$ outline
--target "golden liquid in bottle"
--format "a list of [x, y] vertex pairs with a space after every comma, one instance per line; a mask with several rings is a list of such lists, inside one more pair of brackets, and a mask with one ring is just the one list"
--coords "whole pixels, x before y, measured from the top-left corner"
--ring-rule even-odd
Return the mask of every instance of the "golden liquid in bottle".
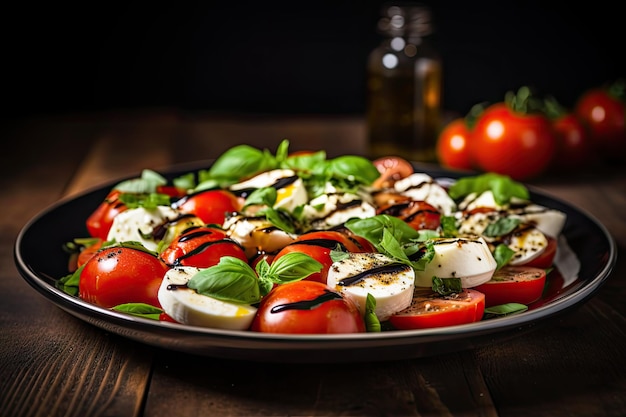
[[441, 65], [438, 59], [422, 57], [390, 70], [377, 63], [378, 57], [374, 56], [370, 65], [367, 82], [368, 92], [368, 102], [367, 117], [369, 154], [371, 158], [393, 155], [401, 156], [412, 161], [436, 162], [435, 148], [438, 134], [441, 127]]

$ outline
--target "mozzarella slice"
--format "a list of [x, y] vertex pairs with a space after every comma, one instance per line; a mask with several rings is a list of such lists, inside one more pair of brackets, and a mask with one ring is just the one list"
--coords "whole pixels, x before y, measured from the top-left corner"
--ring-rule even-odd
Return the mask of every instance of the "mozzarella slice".
[[120, 213], [115, 217], [106, 240], [114, 240], [118, 242], [131, 241], [136, 241], [141, 243], [148, 249], [153, 251], [157, 250], [158, 242], [152, 235], [154, 229], [167, 223], [175, 220], [184, 214], [168, 206], [158, 206], [150, 209], [141, 207], [126, 210]]
[[415, 274], [412, 267], [395, 262], [384, 254], [376, 253], [350, 253], [347, 258], [334, 262], [329, 270], [327, 284], [346, 297], [352, 299], [358, 306], [361, 314], [365, 314], [366, 299], [369, 292], [376, 300], [375, 313], [380, 321], [385, 321], [393, 314], [408, 307], [411, 303], [413, 294]]
[[259, 253], [276, 253], [281, 249], [296, 239], [297, 235], [288, 233], [276, 227], [264, 217], [249, 217], [239, 214], [227, 218], [223, 226], [229, 236], [243, 247], [248, 258], [252, 258]]
[[444, 215], [451, 215], [456, 209], [456, 204], [453, 199], [449, 196], [445, 188], [438, 183], [431, 177], [424, 173], [414, 173], [409, 176], [395, 182], [394, 187], [396, 191], [417, 201], [425, 201], [437, 208]]
[[376, 210], [371, 195], [364, 190], [360, 190], [354, 193], [340, 192], [327, 183], [325, 193], [314, 198], [307, 204], [303, 207], [302, 217], [308, 225], [308, 229], [326, 230], [343, 224], [351, 218], [368, 218], [376, 215]]
[[303, 180], [296, 175], [295, 171], [288, 169], [276, 169], [259, 174], [254, 177], [239, 183], [231, 185], [230, 190], [242, 192], [241, 191], [248, 190], [251, 192], [258, 188], [272, 187], [276, 188], [277, 196], [274, 208], [282, 208], [291, 211], [304, 204], [308, 201], [308, 195]]
[[186, 287], [187, 283], [201, 268], [184, 266], [172, 269], [167, 272], [158, 291], [158, 298], [162, 308], [167, 314], [180, 323], [196, 326], [236, 330], [244, 330], [248, 329], [258, 309], [252, 306], [232, 303], [223, 301], [197, 293], [195, 290]]
[[546, 250], [548, 243], [546, 236], [541, 231], [534, 227], [530, 227], [514, 233], [513, 233], [510, 238], [508, 245], [515, 253], [509, 262], [510, 265], [520, 265], [531, 261], [541, 255]]
[[510, 215], [512, 216], [521, 218], [523, 222], [533, 224], [535, 227], [548, 236], [555, 237], [559, 236], [565, 224], [567, 218], [566, 214], [558, 210], [547, 208], [536, 204], [532, 204], [520, 209], [510, 210]]
[[474, 239], [462, 238], [447, 238], [435, 239], [434, 246], [435, 254], [433, 259], [426, 266], [424, 271], [415, 271], [416, 278], [415, 285], [419, 287], [432, 287], [432, 280], [434, 276], [441, 278], [461, 278], [462, 288], [471, 288], [490, 280], [496, 269], [497, 264], [486, 241], [482, 237]]

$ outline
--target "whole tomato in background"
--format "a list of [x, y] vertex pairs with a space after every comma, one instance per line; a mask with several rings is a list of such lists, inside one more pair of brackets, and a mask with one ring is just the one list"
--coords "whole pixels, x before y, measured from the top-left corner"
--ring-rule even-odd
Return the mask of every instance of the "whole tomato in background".
[[543, 104], [533, 96], [529, 88], [521, 87], [517, 94], [510, 92], [506, 94], [505, 100], [488, 106], [479, 116], [473, 130], [471, 144], [471, 156], [477, 167], [482, 170], [507, 175], [518, 181], [528, 180], [537, 177], [546, 171], [552, 161], [556, 148], [555, 134], [551, 122], [542, 110]]
[[487, 105], [484, 102], [473, 106], [465, 117], [458, 117], [443, 127], [438, 136], [436, 147], [438, 162], [443, 166], [447, 168], [463, 170], [470, 170], [474, 168], [474, 164], [472, 158], [470, 149], [472, 132], [477, 119]]
[[615, 160], [626, 160], [626, 128], [625, 124], [626, 112], [626, 80], [621, 79], [605, 87], [592, 88], [582, 93], [575, 105], [575, 113], [589, 128], [594, 149], [604, 158]]
[[556, 144], [556, 151], [550, 169], [555, 172], [563, 171], [568, 172], [575, 170], [580, 170], [595, 165], [597, 155], [593, 152], [592, 139], [588, 128], [585, 123], [570, 110], [561, 105], [554, 97], [548, 96], [544, 102], [546, 115], [551, 119], [555, 134]]

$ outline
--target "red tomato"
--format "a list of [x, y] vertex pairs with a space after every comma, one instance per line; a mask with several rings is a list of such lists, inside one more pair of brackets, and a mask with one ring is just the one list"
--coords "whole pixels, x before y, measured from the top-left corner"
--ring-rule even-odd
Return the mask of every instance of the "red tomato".
[[186, 190], [174, 186], [168, 185], [160, 185], [156, 187], [156, 192], [158, 193], [165, 194], [173, 198], [180, 198], [186, 195]]
[[199, 227], [192, 227], [185, 230], [171, 242], [169, 246], [160, 253], [160, 258], [167, 264], [171, 266], [193, 266], [202, 268], [206, 268], [218, 264], [222, 256], [230, 256], [238, 258], [245, 262], [248, 262], [244, 249], [236, 242], [230, 238], [222, 229], [212, 226], [201, 226]]
[[175, 323], [180, 323], [174, 319], [170, 316], [164, 312], [159, 315], [159, 321]]
[[163, 278], [169, 267], [153, 254], [136, 248], [115, 246], [102, 249], [87, 261], [80, 276], [79, 287], [79, 297], [88, 302], [107, 308], [126, 303], [145, 303], [153, 306], [160, 307], [157, 294]]
[[110, 229], [112, 225], [114, 217], [118, 214], [127, 209], [127, 206], [118, 199], [121, 194], [120, 190], [112, 190], [105, 199], [87, 219], [86, 222], [86, 226], [88, 231], [91, 236], [106, 240]]
[[623, 98], [624, 90], [624, 86], [616, 83], [613, 90], [599, 88], [589, 89], [580, 96], [575, 107], [575, 112], [578, 117], [588, 125], [594, 146], [602, 155], [611, 159], [618, 158], [624, 159], [626, 154], [626, 128], [625, 124], [626, 110], [626, 106]]
[[381, 175], [378, 179], [376, 179], [372, 185], [376, 188], [386, 188], [392, 186], [397, 181], [407, 177], [414, 173], [414, 169], [410, 162], [400, 157], [394, 156], [389, 156], [375, 159], [373, 163]]
[[212, 224], [223, 225], [227, 213], [239, 211], [242, 207], [242, 203], [236, 195], [228, 190], [216, 189], [203, 191], [185, 196], [172, 205], [184, 212], [194, 214], [207, 224]]
[[431, 230], [435, 230], [440, 226], [441, 214], [437, 208], [424, 201], [409, 200], [407, 201], [391, 203], [381, 207], [377, 210], [377, 214], [385, 214], [400, 218], [416, 230], [421, 230], [426, 229]]
[[389, 319], [389, 323], [394, 327], [401, 330], [441, 327], [477, 322], [482, 319], [485, 307], [485, 295], [474, 289], [464, 289], [461, 293], [450, 296], [443, 296], [429, 289], [416, 289], [411, 306], [406, 309], [392, 315]]
[[549, 119], [544, 114], [528, 114], [512, 110], [506, 103], [502, 102], [487, 107], [478, 119], [473, 131], [471, 149], [472, 158], [480, 169], [509, 176], [518, 181], [525, 180], [538, 176], [546, 170], [551, 162], [555, 151], [555, 135]]
[[366, 253], [377, 252], [373, 244], [363, 237], [355, 234], [344, 225], [340, 225], [333, 228], [332, 230], [336, 230], [345, 235], [352, 241], [356, 244], [358, 248], [353, 252], [359, 252]]
[[554, 156], [550, 169], [557, 170], [565, 170], [569, 171], [583, 167], [593, 165], [595, 155], [592, 151], [589, 132], [581, 120], [571, 113], [566, 113], [552, 121], [557, 145], [557, 150]]
[[322, 269], [318, 272], [310, 275], [304, 280], [317, 281], [326, 284], [329, 269], [333, 262], [329, 253], [338, 246], [342, 250], [350, 252], [360, 252], [364, 251], [353, 241], [346, 235], [337, 231], [315, 231], [300, 235], [293, 243], [289, 244], [280, 250], [273, 259], [275, 260], [288, 253], [295, 252], [304, 253], [310, 256], [322, 264]]
[[436, 151], [438, 159], [441, 165], [448, 168], [465, 170], [469, 170], [473, 168], [470, 150], [471, 132], [466, 122], [465, 118], [457, 118], [445, 126], [438, 136]]
[[546, 273], [544, 269], [525, 266], [504, 266], [496, 272], [490, 281], [472, 288], [485, 294], [485, 302], [487, 307], [509, 303], [518, 303], [528, 305], [540, 298], [546, 282]]
[[251, 325], [251, 330], [260, 332], [277, 333], [312, 334], [343, 333], [357, 333], [365, 331], [365, 324], [356, 304], [324, 284], [318, 282], [302, 280], [276, 286], [262, 299], [255, 317]]
[[77, 258], [77, 267], [84, 265], [92, 256], [96, 254], [103, 244], [103, 240], [99, 240], [91, 245], [83, 249], [80, 253]]
[[556, 238], [550, 236], [546, 236], [548, 244], [544, 251], [536, 258], [522, 265], [524, 266], [533, 267], [545, 269], [550, 268], [553, 264], [557, 249], [558, 243]]

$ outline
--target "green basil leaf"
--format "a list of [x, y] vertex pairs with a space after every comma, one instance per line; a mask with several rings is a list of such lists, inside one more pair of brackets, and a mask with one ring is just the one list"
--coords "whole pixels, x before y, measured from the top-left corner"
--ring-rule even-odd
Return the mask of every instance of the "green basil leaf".
[[335, 158], [329, 161], [327, 169], [332, 177], [340, 179], [345, 179], [362, 184], [369, 185], [380, 176], [380, 172], [378, 170], [370, 160], [363, 157], [351, 155], [343, 155]]
[[261, 150], [248, 145], [238, 145], [228, 149], [218, 157], [209, 170], [209, 176], [214, 179], [221, 179], [235, 182], [241, 178], [251, 177], [259, 173], [273, 169], [278, 166], [276, 159], [267, 149]]
[[124, 193], [140, 194], [155, 193], [158, 185], [167, 185], [167, 180], [162, 175], [154, 171], [148, 169], [144, 169], [140, 177], [123, 181], [114, 186], [113, 188]]
[[381, 332], [381, 325], [379, 320], [375, 312], [376, 305], [376, 301], [375, 297], [368, 293], [366, 298], [364, 318], [366, 328], [367, 332]]
[[70, 295], [77, 296], [79, 291], [80, 276], [84, 268], [84, 265], [81, 265], [76, 271], [61, 278], [55, 283], [56, 288]]
[[301, 176], [308, 177], [318, 166], [324, 166], [326, 159], [326, 153], [323, 151], [317, 151], [317, 152], [291, 156], [281, 162], [281, 168], [286, 169], [291, 169], [297, 172]]
[[276, 154], [276, 163], [279, 165], [283, 163], [287, 158], [289, 153], [289, 141], [285, 139], [283, 140], [282, 140], [277, 149]]
[[136, 316], [154, 320], [158, 321], [163, 310], [157, 307], [148, 304], [142, 303], [127, 303], [112, 307], [112, 310], [129, 314]]
[[522, 184], [513, 180], [507, 176], [494, 173], [486, 173], [477, 176], [465, 177], [459, 179], [449, 187], [448, 193], [450, 197], [456, 200], [463, 198], [470, 194], [475, 193], [480, 194], [486, 191], [492, 191], [496, 203], [503, 205], [509, 203], [512, 198], [515, 197], [525, 200], [530, 198], [528, 189]]
[[264, 215], [269, 222], [273, 225], [284, 231], [288, 233], [295, 233], [296, 227], [294, 221], [289, 212], [282, 208], [275, 209], [269, 207], [260, 211], [258, 215]]
[[521, 223], [521, 219], [512, 217], [501, 217], [494, 222], [489, 224], [484, 230], [483, 235], [490, 237], [497, 237], [506, 235], [513, 231]]
[[265, 187], [256, 189], [247, 197], [245, 201], [244, 208], [253, 205], [264, 205], [269, 207], [273, 207], [276, 202], [277, 198], [277, 190], [273, 187]]
[[267, 273], [263, 278], [269, 278], [275, 283], [279, 284], [301, 280], [315, 273], [320, 272], [323, 266], [319, 261], [306, 254], [298, 252], [291, 252], [274, 260], [271, 264]]
[[440, 220], [442, 232], [442, 237], [458, 237], [458, 230], [454, 216], [441, 216], [441, 220]]
[[504, 244], [500, 244], [496, 246], [493, 252], [494, 258], [497, 264], [497, 270], [504, 266], [508, 263], [515, 253], [516, 252]]
[[259, 285], [259, 281], [253, 269], [245, 262], [237, 258], [227, 256], [221, 258], [217, 265], [204, 269], [195, 274], [188, 282], [188, 287], [194, 289], [200, 294], [225, 301], [242, 304], [253, 304], [261, 300]]
[[458, 294], [463, 291], [461, 278], [443, 277], [433, 277], [432, 282], [432, 290], [442, 295]]
[[526, 305], [517, 303], [509, 303], [485, 308], [483, 319], [487, 319], [525, 312], [529, 308]]

